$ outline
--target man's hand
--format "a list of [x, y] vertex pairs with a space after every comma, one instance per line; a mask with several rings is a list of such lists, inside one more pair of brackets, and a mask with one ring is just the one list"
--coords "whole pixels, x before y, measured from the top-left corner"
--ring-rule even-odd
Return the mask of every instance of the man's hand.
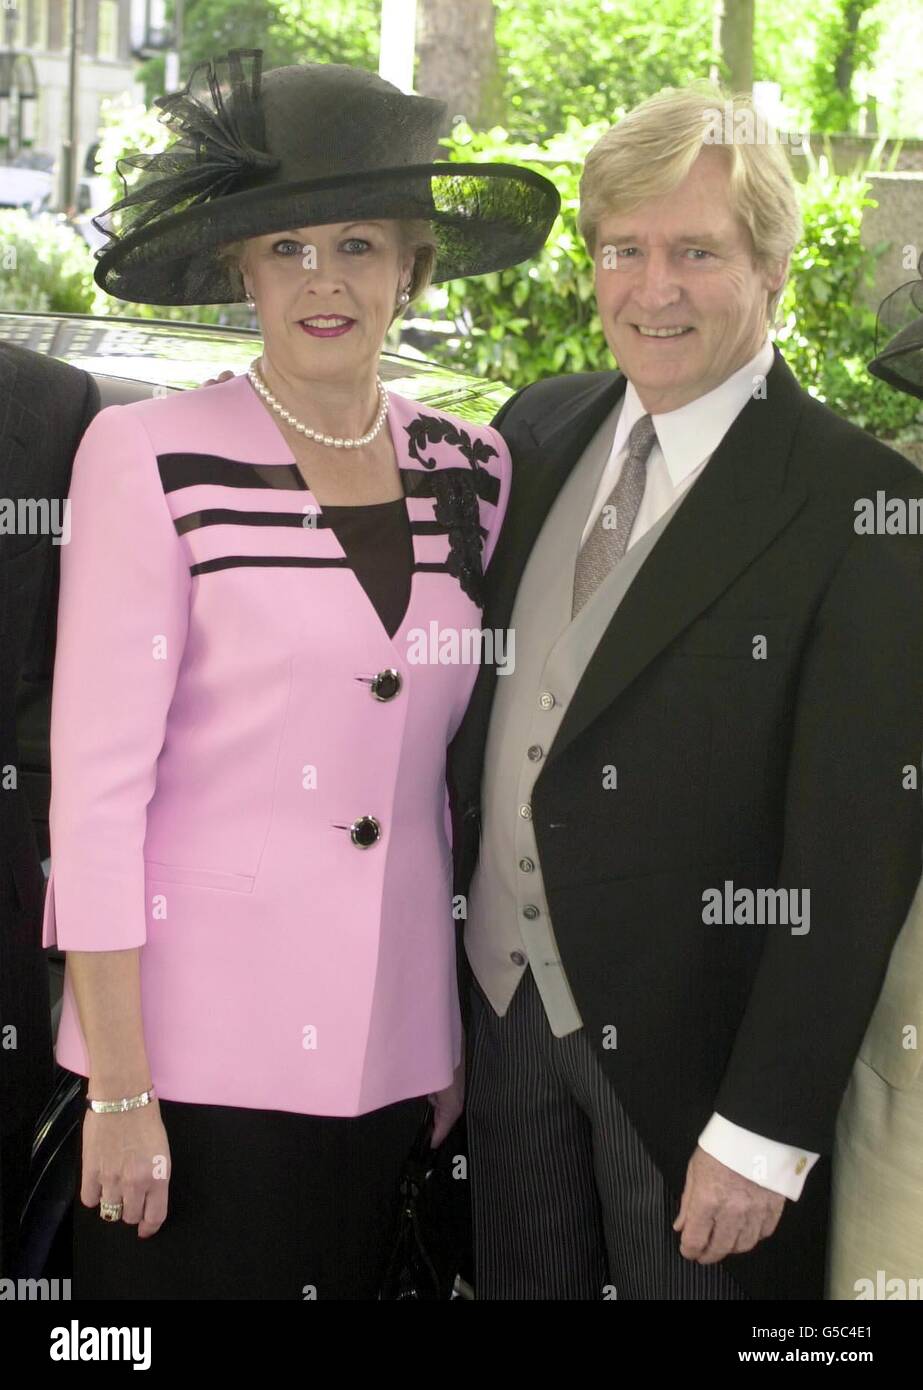
[[235, 374], [229, 370], [223, 370], [218, 377], [205, 380], [201, 385], [208, 386], [215, 384], [220, 384], [233, 378]]
[[682, 1256], [704, 1265], [717, 1263], [730, 1253], [742, 1253], [753, 1249], [758, 1242], [772, 1234], [776, 1228], [785, 1203], [784, 1197], [746, 1178], [727, 1167], [697, 1146], [689, 1163], [678, 1216], [673, 1229], [682, 1233], [680, 1252]]

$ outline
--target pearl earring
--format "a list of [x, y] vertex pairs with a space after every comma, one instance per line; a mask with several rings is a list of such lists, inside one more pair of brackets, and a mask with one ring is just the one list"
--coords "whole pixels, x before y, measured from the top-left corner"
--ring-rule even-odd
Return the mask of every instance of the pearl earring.
[[398, 303], [399, 306], [405, 306], [409, 301], [410, 296], [408, 290], [404, 289], [399, 296]]

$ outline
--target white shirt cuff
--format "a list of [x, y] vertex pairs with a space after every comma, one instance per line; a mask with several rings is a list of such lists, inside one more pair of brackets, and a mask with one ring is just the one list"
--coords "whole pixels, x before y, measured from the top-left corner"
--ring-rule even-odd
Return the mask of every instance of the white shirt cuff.
[[793, 1200], [799, 1199], [808, 1174], [820, 1155], [807, 1150], [796, 1148], [765, 1138], [714, 1113], [697, 1140], [700, 1147], [727, 1167], [756, 1183]]

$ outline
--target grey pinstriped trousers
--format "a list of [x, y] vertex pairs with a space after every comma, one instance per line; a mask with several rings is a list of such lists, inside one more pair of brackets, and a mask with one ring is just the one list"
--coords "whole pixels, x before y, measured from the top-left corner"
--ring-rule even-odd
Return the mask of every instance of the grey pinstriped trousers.
[[682, 1258], [672, 1224], [678, 1208], [620, 1104], [582, 1028], [560, 1039], [552, 1033], [530, 970], [526, 970], [505, 1016], [498, 1017], [474, 981], [473, 988], [466, 1109], [471, 1170], [476, 1292], [477, 1299], [745, 1299], [747, 1295], [719, 1264], [704, 1266]]

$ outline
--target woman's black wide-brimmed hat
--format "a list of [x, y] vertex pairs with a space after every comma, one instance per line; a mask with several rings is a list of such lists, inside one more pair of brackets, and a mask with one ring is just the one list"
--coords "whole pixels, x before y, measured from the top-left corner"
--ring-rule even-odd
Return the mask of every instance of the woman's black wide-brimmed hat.
[[[228, 303], [244, 298], [215, 252], [221, 243], [312, 225], [362, 220], [427, 219], [438, 243], [433, 282], [503, 269], [535, 255], [544, 244], [561, 202], [557, 190], [544, 176], [512, 164], [434, 161], [445, 103], [403, 92], [369, 71], [338, 64], [306, 63], [262, 72], [262, 50], [237, 49], [223, 58], [197, 65], [183, 90], [157, 99], [163, 121], [178, 137], [165, 151], [126, 155], [117, 162], [126, 195], [92, 221], [110, 242], [96, 252], [95, 283], [118, 298], [154, 305]], [[124, 170], [142, 171], [130, 189]]]
[[918, 264], [920, 278], [902, 285], [885, 298], [879, 308], [876, 329], [876, 356], [868, 365], [868, 372], [899, 390], [923, 400], [923, 255]]

